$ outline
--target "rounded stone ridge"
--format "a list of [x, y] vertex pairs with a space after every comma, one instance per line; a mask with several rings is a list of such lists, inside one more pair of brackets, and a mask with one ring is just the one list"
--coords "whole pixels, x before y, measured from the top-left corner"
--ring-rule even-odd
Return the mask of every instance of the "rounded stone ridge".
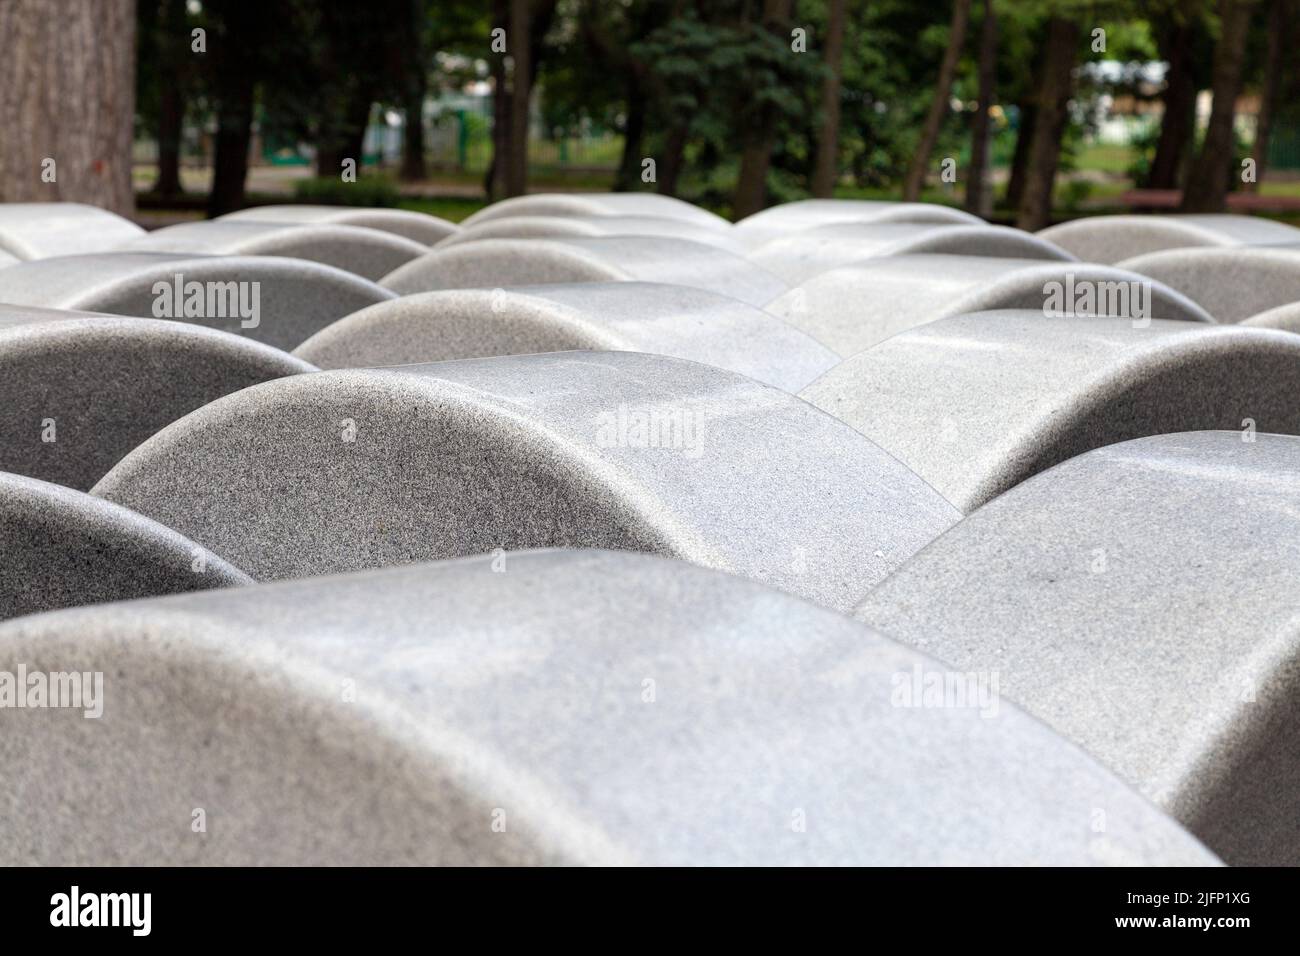
[[1090, 752], [1177, 819], [1231, 865], [1296, 865], [1300, 860], [1300, 786], [1298, 701], [1300, 697], [1300, 511], [1300, 438], [1241, 431], [1210, 431], [1152, 436], [1091, 450], [1032, 478], [979, 509], [919, 554], [868, 596], [856, 613], [865, 622], [964, 671], [995, 668], [1004, 694]]
[[177, 224], [160, 229], [122, 245], [123, 251], [152, 251], [197, 255], [265, 255], [301, 259], [337, 268], [376, 281], [402, 265], [428, 252], [427, 244], [386, 232], [359, 226], [333, 223], [301, 224], [217, 219]]
[[545, 285], [504, 289], [445, 290], [406, 296], [364, 309], [331, 325], [298, 347], [295, 354], [323, 368], [386, 366], [504, 355], [575, 350], [613, 350], [655, 353], [713, 365], [789, 391], [798, 391], [837, 363], [837, 356], [803, 333], [759, 309], [726, 296], [684, 286], [631, 282]]
[[[653, 557], [586, 551], [511, 554], [47, 614], [0, 626], [0, 667], [103, 674], [104, 707], [97, 720], [70, 709], [5, 710], [0, 809], [13, 824], [0, 849], [3, 864], [151, 865], [536, 864], [755, 865], [907, 864], [1214, 865], [1210, 852], [1072, 745], [988, 692], [960, 710], [907, 705], [899, 688], [944, 667], [841, 616], [741, 579]], [[200, 840], [189, 827], [193, 806], [202, 808], [210, 825]], [[1105, 832], [1090, 827], [1097, 806], [1106, 808]]]
[[1300, 231], [1292, 226], [1264, 218], [1227, 214], [1195, 214], [1191, 215], [1109, 215], [1085, 217], [1058, 224], [1039, 231], [1037, 235], [1089, 262], [1113, 264], [1144, 254], [1178, 248], [1210, 246], [1232, 246], [1294, 242], [1300, 241]]
[[606, 236], [593, 238], [543, 239], [490, 239], [438, 248], [403, 266], [381, 280], [381, 285], [401, 295], [454, 288], [486, 288], [555, 283], [638, 281], [684, 285], [724, 294], [759, 307], [783, 293], [788, 288], [782, 280], [737, 254], [703, 243], [660, 236]]
[[834, 607], [850, 608], [868, 588], [961, 517], [937, 492], [854, 430], [787, 393], [703, 364], [632, 352], [567, 352], [291, 376], [221, 398], [164, 429], [126, 457], [93, 490], [94, 494], [141, 511], [224, 554], [262, 581], [533, 547], [602, 547], [660, 553], [748, 576]]
[[69, 256], [22, 263], [0, 271], [0, 302], [183, 321], [245, 336], [288, 351], [330, 323], [367, 306], [395, 297], [394, 293], [347, 271], [303, 260], [268, 256], [191, 256], [152, 252], [117, 252], [83, 256]]
[[1141, 327], [1129, 320], [1097, 317], [1045, 318], [1041, 314], [1010, 311], [954, 317], [904, 332], [847, 360], [801, 392], [801, 396], [855, 428], [912, 469], [966, 513], [1052, 465], [1099, 446], [1165, 432], [1229, 428], [1300, 434], [1300, 406], [1293, 400], [1300, 383], [1300, 337], [1277, 331], [1154, 320]]
[[711, 228], [725, 230], [731, 225], [721, 217], [677, 198], [645, 192], [548, 194], [542, 193], [503, 199], [480, 210], [463, 220], [462, 229], [499, 219], [527, 216], [653, 216], [687, 221]]
[[30, 260], [92, 253], [110, 250], [131, 239], [146, 234], [142, 228], [118, 215], [91, 205], [66, 202], [43, 203], [0, 203], [0, 260], [7, 254], [18, 260]]
[[1204, 308], [1223, 324], [1240, 322], [1266, 311], [1300, 301], [1300, 244], [1291, 245], [1190, 249], [1176, 249], [1139, 256], [1125, 261], [1121, 266], [1145, 274], [1178, 290]]
[[128, 452], [163, 427], [215, 399], [248, 386], [279, 377], [318, 370], [313, 365], [260, 342], [186, 323], [0, 304], [0, 399], [6, 411], [0, 418], [0, 471], [22, 474], [86, 491]]
[[457, 232], [459, 228], [456, 224], [428, 214], [409, 210], [382, 208], [334, 206], [306, 204], [277, 204], [243, 209], [218, 218], [222, 221], [254, 221], [288, 223], [332, 223], [365, 227], [405, 237], [427, 245], [432, 245]]
[[1044, 261], [969, 255], [908, 254], [863, 261], [817, 274], [767, 305], [767, 310], [811, 335], [843, 357], [849, 357], [899, 333], [942, 318], [977, 312], [1005, 310], [1036, 310], [1044, 314], [1088, 314], [1212, 323], [1215, 319], [1182, 293], [1135, 271], [1087, 263]]
[[[73, 606], [252, 583], [247, 575], [196, 543], [142, 515], [112, 503], [65, 487], [23, 476], [0, 472], [0, 619]], [[3, 737], [12, 733], [7, 725]]]

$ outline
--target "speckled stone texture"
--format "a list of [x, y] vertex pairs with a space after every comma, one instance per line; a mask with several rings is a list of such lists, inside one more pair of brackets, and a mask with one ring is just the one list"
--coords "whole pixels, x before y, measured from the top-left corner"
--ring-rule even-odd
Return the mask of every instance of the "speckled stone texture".
[[837, 356], [811, 338], [761, 310], [725, 296], [683, 286], [630, 282], [545, 285], [497, 290], [446, 290], [407, 296], [364, 309], [324, 329], [299, 347], [295, 354], [323, 368], [386, 366], [501, 355], [578, 350], [617, 350], [656, 353], [714, 365], [790, 391], [798, 391], [838, 362]]
[[0, 304], [0, 466], [0, 470], [34, 477], [86, 491], [122, 457], [161, 428], [218, 397], [273, 378], [317, 370], [313, 365], [270, 346], [196, 325], [183, 323]]
[[1141, 301], [1149, 306], [1149, 317], [1184, 321], [1213, 322], [1207, 313], [1183, 294], [1135, 272], [1087, 263], [1057, 262], [965, 255], [901, 255], [862, 262], [820, 273], [769, 304], [766, 310], [787, 321], [846, 358], [900, 333], [942, 318], [976, 312], [1015, 309], [1044, 311], [1058, 288], [1066, 301], [1065, 289], [1122, 292], [1130, 306]]
[[732, 229], [736, 237], [751, 246], [811, 228], [836, 223], [949, 223], [983, 224], [983, 220], [960, 209], [939, 204], [865, 200], [807, 199], [770, 207], [737, 222]]
[[370, 305], [395, 297], [393, 292], [343, 270], [301, 260], [266, 256], [190, 256], [147, 252], [129, 253], [117, 252], [20, 263], [0, 271], [0, 302], [154, 318], [162, 295], [174, 303], [176, 297], [167, 293], [159, 283], [175, 285], [178, 274], [184, 283], [204, 283], [204, 289], [224, 287], [227, 282], [258, 284], [234, 287], [250, 300], [256, 287], [260, 312], [255, 327], [239, 316], [223, 317], [215, 314], [182, 319], [290, 350], [335, 320]]
[[144, 230], [125, 218], [93, 206], [77, 203], [52, 202], [48, 203], [0, 203], [0, 258], [6, 253], [19, 260], [28, 260], [84, 254], [110, 250], [124, 242], [144, 234]]
[[945, 319], [898, 335], [840, 364], [801, 393], [802, 397], [849, 424], [903, 462], [963, 511], [970, 511], [1040, 471], [1090, 449], [1136, 437], [1189, 430], [1254, 427], [1260, 431], [1300, 434], [1300, 337], [1285, 332], [1155, 320], [1141, 329], [1128, 320], [1093, 317], [1047, 318], [1038, 313], [1000, 311]]
[[1300, 244], [1293, 246], [1251, 247], [1199, 249], [1179, 249], [1145, 255], [1126, 260], [1121, 266], [1150, 276], [1175, 288], [1197, 302], [1222, 323], [1239, 322], [1266, 311], [1300, 301]]
[[[1213, 855], [1083, 753], [1013, 707], [929, 709], [897, 706], [899, 681], [944, 667], [845, 618], [743, 580], [656, 558], [593, 552], [510, 555], [48, 614], [0, 627], [0, 666], [104, 672], [105, 707], [97, 721], [67, 709], [5, 711], [0, 762], [23, 773], [0, 776], [0, 810], [16, 831], [0, 844], [0, 864], [1066, 864], [1214, 864]], [[206, 833], [190, 828], [196, 808], [205, 813]]]
[[590, 215], [586, 216], [521, 216], [513, 218], [493, 219], [462, 229], [439, 243], [440, 248], [494, 238], [551, 238], [617, 236], [660, 236], [685, 239], [717, 246], [742, 255], [747, 247], [731, 236], [730, 230], [719, 229], [715, 224], [703, 225], [693, 221], [655, 216]]
[[935, 491], [852, 429], [784, 392], [702, 364], [629, 352], [571, 352], [300, 375], [259, 385], [211, 403], [160, 432], [114, 467], [93, 493], [141, 511], [222, 553], [258, 579], [277, 579], [532, 547], [603, 547], [659, 553], [738, 573], [842, 609], [961, 516]]
[[794, 286], [821, 272], [865, 259], [896, 255], [928, 253], [1064, 261], [1074, 261], [1074, 257], [1050, 243], [1017, 229], [995, 226], [952, 223], [865, 223], [849, 222], [824, 225], [767, 241], [750, 252], [749, 258]]
[[160, 229], [121, 245], [122, 251], [153, 251], [197, 255], [268, 255], [301, 259], [336, 267], [371, 280], [377, 280], [402, 265], [428, 252], [429, 245], [390, 233], [364, 227], [336, 224], [290, 224], [259, 221], [214, 220], [182, 223]]
[[1006, 695], [1084, 747], [1188, 827], [1230, 864], [1296, 864], [1300, 859], [1300, 712], [1300, 594], [1294, 585], [1300, 573], [1300, 439], [1258, 433], [1247, 443], [1240, 432], [1200, 432], [1144, 438], [1091, 451], [1026, 482], [974, 513], [880, 586], [856, 612], [861, 619], [959, 669], [997, 669]]
[[1241, 320], [1237, 324], [1250, 327], [1272, 328], [1295, 333], [1300, 333], [1300, 302], [1295, 302], [1273, 308]]
[[741, 256], [717, 247], [683, 239], [650, 236], [612, 237], [557, 239], [491, 239], [439, 248], [399, 268], [380, 281], [382, 286], [401, 294], [460, 288], [481, 288], [558, 283], [624, 281], [639, 281], [677, 284], [721, 293], [759, 307], [787, 291], [785, 282]]
[[725, 219], [682, 200], [649, 192], [623, 192], [615, 193], [549, 194], [542, 193], [504, 199], [474, 213], [461, 223], [462, 228], [469, 228], [488, 221], [525, 216], [652, 216], [680, 220], [715, 229], [730, 230], [731, 224]]
[[[31, 478], [0, 472], [0, 619], [73, 606], [251, 583], [249, 577], [214, 554], [171, 530], [135, 512], [69, 488]], [[13, 735], [8, 710], [0, 710], [0, 737]], [[14, 841], [13, 832], [5, 832], [4, 844]], [[5, 811], [0, 819], [14, 820], [12, 811]]]
[[1132, 257], [1170, 249], [1207, 246], [1232, 246], [1300, 242], [1300, 230], [1290, 225], [1259, 217], [1225, 214], [1198, 214], [1194, 215], [1111, 215], [1080, 218], [1043, 229], [1037, 235], [1067, 250], [1085, 261], [1107, 264], [1115, 264]]
[[219, 221], [239, 221], [320, 224], [326, 223], [366, 227], [408, 238], [427, 245], [432, 245], [458, 231], [458, 226], [441, 218], [409, 210], [300, 204], [277, 204], [241, 210], [219, 217]]

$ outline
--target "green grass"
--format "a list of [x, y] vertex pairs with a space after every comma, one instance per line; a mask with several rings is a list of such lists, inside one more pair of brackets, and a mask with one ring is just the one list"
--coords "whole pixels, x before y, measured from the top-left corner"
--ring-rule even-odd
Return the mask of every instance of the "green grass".
[[398, 202], [398, 208], [425, 213], [453, 222], [459, 222], [488, 204], [482, 199], [451, 197], [445, 198], [404, 198]]

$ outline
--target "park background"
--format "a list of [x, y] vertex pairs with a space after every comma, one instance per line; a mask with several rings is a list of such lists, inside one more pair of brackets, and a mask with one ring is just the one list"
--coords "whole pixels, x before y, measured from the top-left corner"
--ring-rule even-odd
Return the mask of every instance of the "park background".
[[[458, 221], [492, 200], [529, 191], [654, 190], [739, 218], [772, 203], [813, 196], [935, 200], [1031, 230], [1076, 215], [1134, 210], [1250, 211], [1300, 223], [1300, 108], [1293, 60], [1300, 0], [951, 0], [366, 0], [3, 0], [0, 4], [0, 201], [71, 200], [93, 203], [156, 225], [284, 200], [403, 207]], [[347, 159], [360, 163], [355, 183], [341, 175]], [[48, 158], [58, 161], [55, 181], [41, 175]]]

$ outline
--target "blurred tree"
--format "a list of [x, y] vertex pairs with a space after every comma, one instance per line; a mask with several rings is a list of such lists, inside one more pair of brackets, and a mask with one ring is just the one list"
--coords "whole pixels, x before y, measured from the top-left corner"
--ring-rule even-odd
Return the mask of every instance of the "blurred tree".
[[1055, 180], [1061, 154], [1062, 140], [1068, 121], [1068, 106], [1073, 87], [1073, 73], [1081, 31], [1078, 21], [1057, 13], [1048, 20], [1043, 47], [1042, 72], [1036, 106], [1032, 137], [1025, 158], [1023, 191], [1016, 208], [1016, 226], [1034, 232], [1050, 224]]
[[1235, 173], [1236, 158], [1234, 128], [1236, 101], [1242, 90], [1245, 47], [1254, 0], [1221, 0], [1219, 10], [1219, 36], [1215, 47], [1212, 110], [1202, 146], [1189, 171], [1181, 208], [1185, 212], [1222, 212], [1226, 207], [1226, 196], [1231, 178]]
[[987, 217], [992, 211], [992, 196], [988, 184], [989, 130], [995, 95], [998, 45], [998, 21], [992, 0], [983, 0], [978, 63], [978, 96], [976, 112], [972, 120], [971, 137], [971, 152], [966, 181], [965, 208], [972, 213]]
[[846, 0], [829, 0], [827, 22], [822, 43], [826, 70], [821, 93], [821, 119], [817, 139], [814, 169], [810, 191], [814, 197], [831, 198], [840, 173], [839, 138], [841, 111], [840, 107], [844, 40], [846, 25]]
[[75, 201], [89, 203], [127, 216], [135, 209], [132, 177], [137, 13], [135, 0], [5, 0], [0, 3], [0, 201]]
[[[738, 174], [733, 209], [734, 217], [740, 219], [759, 211], [766, 205], [768, 170], [770, 166], [778, 120], [777, 107], [773, 102], [758, 102], [750, 122], [743, 127], [741, 142], [740, 169]], [[784, 57], [789, 40], [792, 0], [763, 0], [761, 31], [771, 35]], [[766, 77], [769, 86], [756, 88], [756, 99], [762, 100], [767, 90], [779, 80], [779, 74]]]
[[1204, 0], [1175, 0], [1172, 4], [1166, 2], [1156, 3], [1149, 13], [1155, 24], [1155, 36], [1159, 53], [1167, 65], [1162, 96], [1163, 114], [1155, 153], [1145, 185], [1153, 189], [1175, 189], [1179, 187], [1188, 156], [1188, 150], [1194, 139], [1196, 115], [1196, 98], [1201, 78], [1198, 64], [1209, 51], [1203, 19]]
[[1274, 120], [1280, 101], [1289, 52], [1287, 42], [1295, 40], [1295, 0], [1271, 0], [1267, 26], [1266, 50], [1260, 94], [1260, 103], [1251, 155], [1255, 163], [1255, 180], [1242, 186], [1247, 191], [1257, 191], [1268, 167], [1268, 155]]
[[953, 0], [953, 10], [946, 49], [935, 84], [932, 101], [920, 134], [919, 140], [904, 182], [903, 197], [905, 201], [914, 201], [918, 199], [927, 174], [931, 155], [943, 121], [950, 111], [950, 101], [953, 80], [965, 40], [972, 0]]

